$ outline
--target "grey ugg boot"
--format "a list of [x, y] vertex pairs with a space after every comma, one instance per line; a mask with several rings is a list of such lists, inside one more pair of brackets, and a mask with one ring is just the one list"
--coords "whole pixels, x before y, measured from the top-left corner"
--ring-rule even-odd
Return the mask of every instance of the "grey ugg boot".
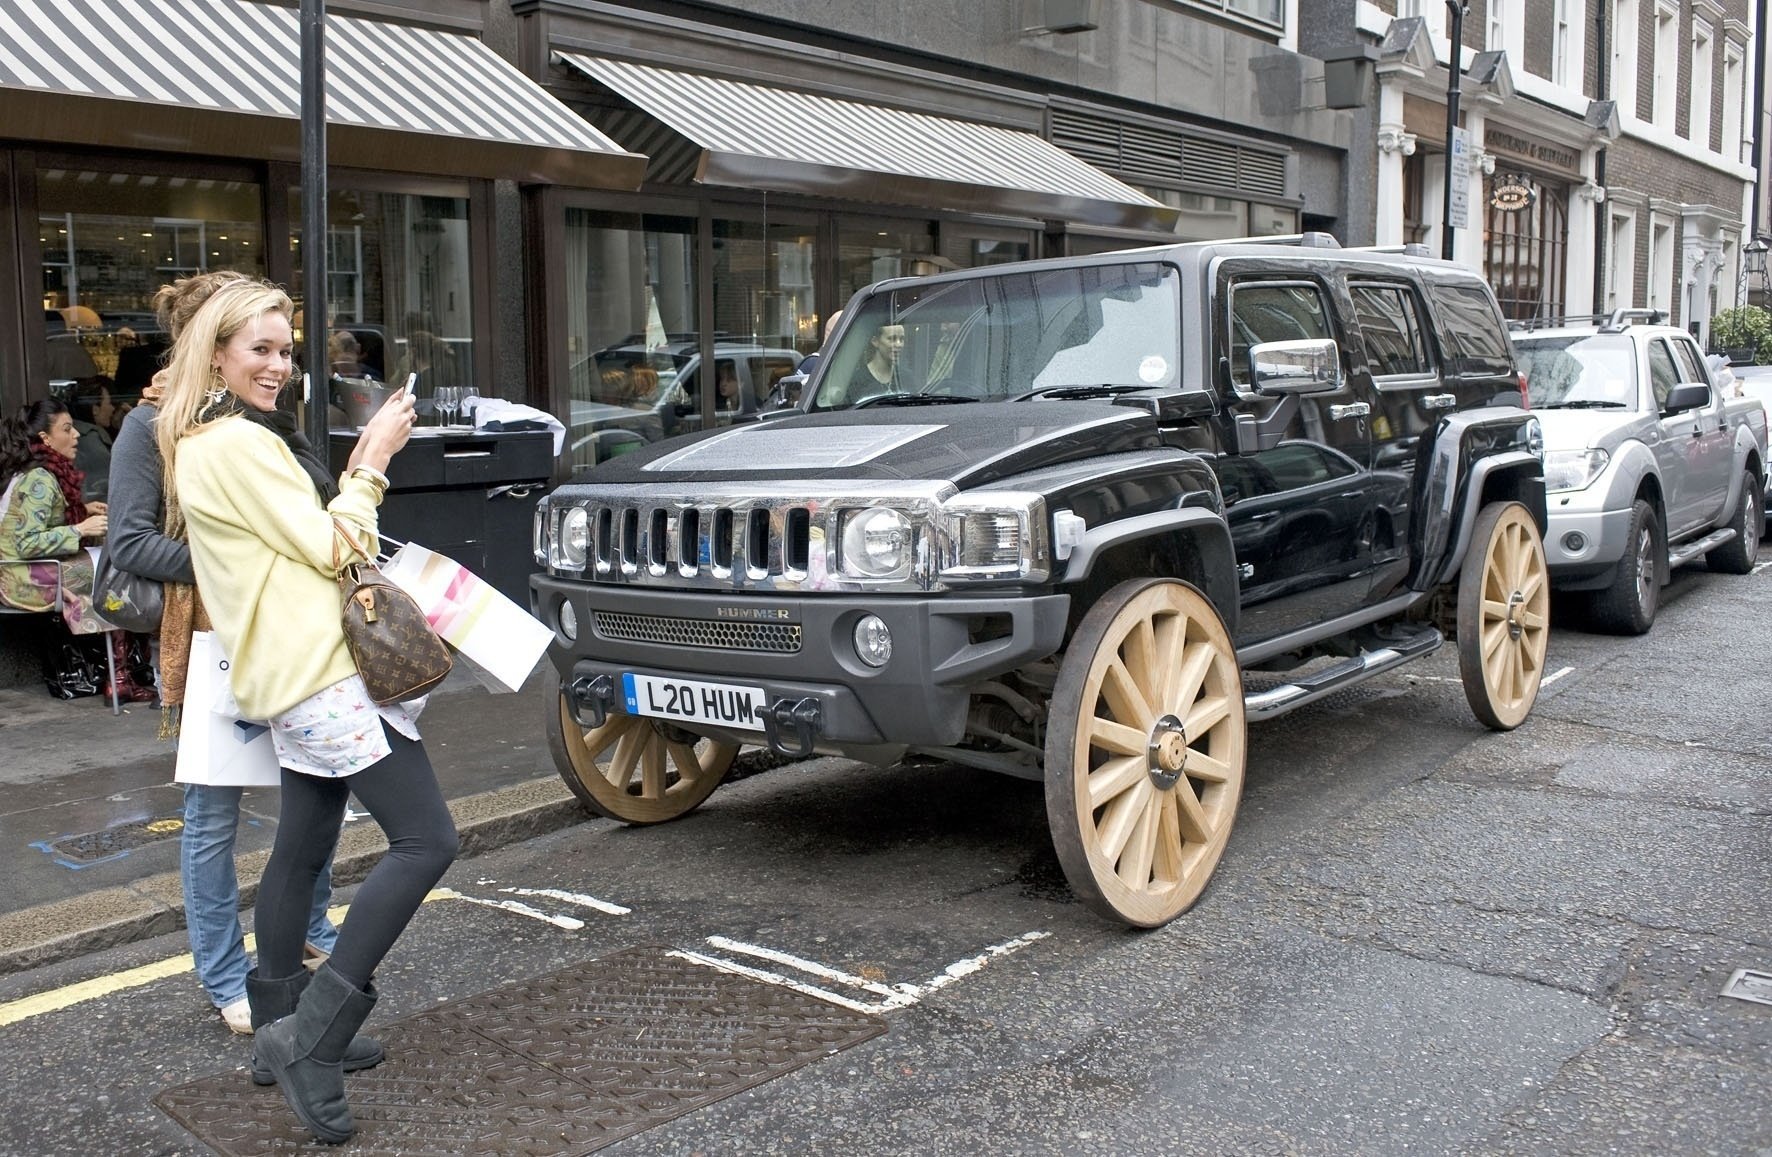
[[[294, 1012], [301, 995], [311, 981], [312, 973], [305, 968], [294, 975], [276, 980], [262, 980], [256, 967], [249, 972], [246, 979], [251, 1022], [254, 1033], [259, 1029]], [[380, 1042], [373, 1037], [358, 1035], [349, 1043], [342, 1061], [343, 1071], [352, 1072], [374, 1067], [385, 1059], [385, 1051]], [[259, 1058], [256, 1043], [251, 1055], [250, 1070], [251, 1080], [255, 1085], [268, 1086], [276, 1082], [270, 1070]]]
[[378, 1000], [374, 987], [358, 990], [328, 965], [317, 969], [309, 986], [300, 998], [295, 1013], [266, 1026], [256, 1034], [258, 1057], [270, 1070], [292, 1110], [317, 1139], [329, 1144], [342, 1144], [356, 1132], [344, 1089], [342, 1059], [350, 1042]]

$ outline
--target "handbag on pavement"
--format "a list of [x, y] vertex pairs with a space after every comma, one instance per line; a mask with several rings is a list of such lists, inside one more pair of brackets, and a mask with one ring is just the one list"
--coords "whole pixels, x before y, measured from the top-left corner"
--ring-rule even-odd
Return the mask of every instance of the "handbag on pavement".
[[334, 518], [333, 564], [343, 601], [341, 619], [347, 644], [372, 701], [380, 707], [428, 695], [448, 675], [454, 664], [449, 650], [430, 625], [422, 609], [408, 593], [379, 572], [372, 562], [342, 563], [340, 553], [340, 539], [365, 561], [370, 556], [341, 521]]

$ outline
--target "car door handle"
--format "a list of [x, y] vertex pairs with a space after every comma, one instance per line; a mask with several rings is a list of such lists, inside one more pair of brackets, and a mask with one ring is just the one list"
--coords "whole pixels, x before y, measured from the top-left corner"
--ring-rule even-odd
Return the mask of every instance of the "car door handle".
[[1370, 412], [1370, 404], [1363, 402], [1356, 402], [1351, 404], [1331, 405], [1328, 409], [1330, 418], [1337, 421], [1349, 418], [1367, 416]]
[[1273, 520], [1279, 517], [1278, 512], [1265, 512], [1250, 516], [1250, 522], [1264, 522]]
[[1457, 407], [1457, 395], [1450, 393], [1424, 395], [1421, 400], [1421, 405], [1427, 409], [1444, 409]]

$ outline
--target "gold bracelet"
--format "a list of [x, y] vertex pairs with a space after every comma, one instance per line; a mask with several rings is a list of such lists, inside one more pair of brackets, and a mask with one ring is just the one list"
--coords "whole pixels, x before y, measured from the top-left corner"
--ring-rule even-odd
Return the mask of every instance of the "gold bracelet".
[[368, 466], [360, 465], [352, 469], [349, 476], [353, 478], [359, 478], [369, 484], [374, 492], [375, 499], [379, 503], [388, 489], [389, 482], [386, 476]]

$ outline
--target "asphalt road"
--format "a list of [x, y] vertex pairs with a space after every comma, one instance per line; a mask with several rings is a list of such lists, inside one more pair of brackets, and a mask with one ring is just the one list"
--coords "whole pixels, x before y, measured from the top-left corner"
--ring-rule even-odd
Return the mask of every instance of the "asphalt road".
[[[1048, 840], [1041, 787], [956, 768], [882, 769], [823, 759], [730, 783], [689, 818], [646, 830], [593, 821], [456, 865], [444, 883], [465, 898], [428, 902], [381, 972], [379, 1023], [639, 944], [697, 950], [785, 973], [762, 952], [785, 954], [914, 995], [886, 1013], [887, 1033], [603, 1150], [607, 1153], [1298, 1153], [1673, 1153], [1772, 1155], [1772, 1008], [1719, 995], [1735, 969], [1772, 971], [1771, 716], [1763, 667], [1772, 639], [1772, 565], [1749, 578], [1681, 572], [1649, 637], [1627, 640], [1559, 630], [1551, 643], [1551, 682], [1530, 721], [1510, 736], [1484, 732], [1468, 714], [1451, 650], [1253, 731], [1243, 811], [1216, 880], [1194, 910], [1158, 932], [1133, 933], [1098, 920], [1070, 898]], [[247, 1043], [223, 1032], [187, 971], [120, 989], [118, 976], [184, 950], [172, 935], [0, 981], [0, 1152], [30, 1154], [207, 1152], [148, 1102], [157, 1091], [244, 1062]], [[507, 889], [557, 889], [629, 908], [620, 916], [541, 896], [524, 903], [584, 922], [575, 930], [487, 903], [512, 899]], [[12, 1003], [86, 980], [98, 995], [53, 1012]]]

